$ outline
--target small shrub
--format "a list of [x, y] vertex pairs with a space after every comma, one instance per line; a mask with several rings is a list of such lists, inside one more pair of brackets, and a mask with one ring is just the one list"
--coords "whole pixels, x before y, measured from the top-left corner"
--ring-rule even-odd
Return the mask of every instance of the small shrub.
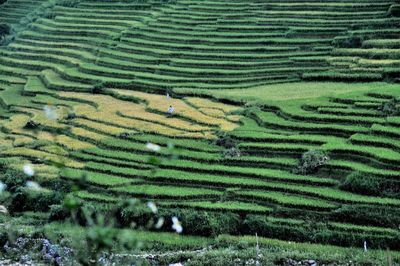
[[349, 36], [348, 38], [342, 39], [338, 39], [334, 40], [334, 44], [336, 47], [345, 48], [357, 48], [361, 47], [364, 40], [361, 36], [357, 36], [353, 35], [354, 36]]
[[50, 208], [49, 220], [50, 222], [57, 221], [62, 221], [66, 219], [70, 216], [70, 212], [65, 208], [61, 205], [51, 205]]
[[220, 132], [216, 135], [219, 137], [215, 140], [214, 144], [225, 148], [223, 151], [223, 156], [226, 157], [239, 157], [241, 156], [241, 152], [240, 151], [237, 147], [237, 141], [225, 132]]
[[10, 34], [11, 30], [11, 26], [9, 24], [5, 23], [0, 23], [0, 39], [1, 39], [6, 35]]
[[235, 188], [227, 188], [223, 193], [220, 198], [220, 202], [221, 201], [225, 202], [223, 201], [235, 200], [237, 198], [237, 194], [236, 193], [237, 189]]
[[293, 169], [293, 172], [297, 174], [312, 174], [316, 172], [319, 168], [320, 167], [326, 164], [329, 160], [330, 159], [326, 152], [321, 150], [311, 150], [304, 153], [299, 163], [295, 169]]
[[265, 216], [259, 215], [248, 215], [244, 221], [243, 225], [245, 234], [253, 235], [257, 233], [260, 236], [264, 236], [272, 238], [277, 238], [285, 240], [298, 241], [311, 241], [312, 237], [308, 231], [305, 228], [274, 224], [268, 221]]
[[124, 139], [128, 139], [131, 135], [131, 133], [129, 132], [123, 132], [119, 134], [119, 138]]
[[381, 185], [379, 180], [370, 176], [363, 174], [359, 172], [353, 172], [347, 176], [340, 186], [340, 188], [347, 191], [356, 193], [360, 194], [377, 196], [381, 195], [382, 191]]
[[391, 5], [391, 6], [388, 11], [388, 16], [399, 17], [400, 17], [400, 2], [399, 4], [395, 4]]
[[344, 223], [349, 223], [361, 225], [376, 226], [398, 228], [400, 221], [400, 211], [390, 207], [358, 205], [345, 205], [330, 214], [330, 219], [332, 220]]
[[11, 203], [9, 207], [9, 211], [12, 212], [36, 211], [40, 212], [49, 210], [49, 206], [56, 204], [60, 204], [63, 196], [59, 193], [45, 190], [41, 190], [37, 191], [25, 188], [19, 188], [16, 192], [12, 194]]
[[250, 244], [246, 241], [242, 240], [238, 242], [235, 247], [238, 250], [244, 250], [250, 247]]
[[239, 149], [234, 147], [227, 149], [223, 151], [223, 156], [226, 157], [240, 157], [241, 155], [241, 153]]
[[237, 141], [234, 139], [229, 135], [225, 132], [221, 132], [217, 133], [217, 135], [218, 138], [215, 140], [215, 144], [219, 146], [223, 147], [227, 149], [234, 148], [237, 146]]
[[217, 236], [221, 234], [234, 234], [239, 231], [240, 221], [240, 216], [229, 212], [225, 213], [217, 213], [204, 211], [194, 210], [182, 210], [179, 214], [180, 220], [182, 221], [182, 225], [184, 229], [184, 233], [188, 234], [206, 236]]
[[92, 94], [100, 94], [104, 92], [104, 90], [105, 84], [102, 82], [98, 82], [100, 83], [95, 84], [91, 90]]
[[26, 180], [27, 182], [27, 177], [23, 172], [14, 170], [15, 169], [6, 169], [4, 173], [0, 175], [0, 180], [4, 183], [6, 184], [7, 188], [8, 191], [12, 193], [16, 192], [19, 188], [25, 186]]
[[208, 218], [205, 214], [206, 213], [194, 210], [183, 210], [179, 215], [181, 218], [183, 228], [185, 234], [191, 234], [196, 235], [209, 236], [211, 235], [213, 230], [212, 229], [209, 223]]
[[149, 225], [152, 221], [154, 215], [150, 209], [146, 206], [139, 204], [140, 202], [136, 200], [127, 200], [119, 203], [115, 210], [116, 221], [120, 226], [125, 227], [145, 227]]
[[0, 233], [0, 247], [4, 247], [9, 240], [9, 235], [7, 234], [8, 233], [2, 230]]
[[32, 120], [29, 120], [24, 127], [26, 129], [37, 129], [40, 125], [40, 124]]
[[391, 179], [380, 178], [378, 177], [360, 173], [361, 172], [353, 172], [346, 177], [342, 182], [340, 186], [341, 189], [355, 193], [366, 195], [397, 198], [400, 198], [400, 181]]
[[217, 236], [221, 234], [237, 234], [239, 231], [240, 224], [241, 220], [239, 215], [229, 212], [225, 213], [213, 213], [213, 215], [209, 216], [209, 222], [211, 225], [212, 230], [212, 234], [213, 236]]
[[380, 183], [382, 190], [381, 196], [385, 197], [389, 197], [396, 198], [400, 199], [400, 182], [396, 180], [382, 180]]
[[392, 98], [390, 101], [383, 103], [382, 104], [378, 109], [381, 113], [382, 115], [386, 117], [391, 116], [395, 116], [399, 114], [400, 114], [400, 111], [397, 105], [399, 102], [396, 98]]
[[67, 115], [66, 118], [67, 120], [71, 120], [76, 118], [77, 117], [76, 113], [72, 110], [69, 110]]
[[47, 179], [42, 182], [41, 181], [42, 186], [47, 188], [47, 189], [61, 192], [66, 193], [68, 193], [72, 191], [73, 183], [69, 181], [62, 179]]

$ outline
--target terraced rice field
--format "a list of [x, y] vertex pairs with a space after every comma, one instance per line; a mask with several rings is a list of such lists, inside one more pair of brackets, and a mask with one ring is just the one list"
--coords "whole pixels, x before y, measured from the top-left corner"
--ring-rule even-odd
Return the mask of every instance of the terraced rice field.
[[[400, 197], [388, 195], [372, 196], [342, 190], [340, 185], [346, 175], [354, 171], [400, 187], [400, 115], [385, 117], [377, 108], [400, 96], [399, 74], [400, 50], [400, 18], [387, 13], [396, 2], [385, 0], [345, 1], [270, 1], [226, 0], [127, 1], [123, 2], [84, 0], [71, 7], [57, 3], [47, 6], [46, 16], [31, 22], [7, 45], [0, 47], [0, 157], [17, 168], [30, 161], [35, 167], [37, 182], [59, 178], [73, 181], [86, 174], [89, 187], [78, 194], [82, 199], [100, 204], [111, 204], [120, 198], [137, 197], [158, 202], [164, 208], [184, 208], [214, 211], [231, 211], [241, 215], [262, 214], [271, 228], [279, 227], [294, 231], [307, 226], [309, 217], [324, 222], [327, 230], [344, 238], [351, 237], [361, 244], [364, 238], [379, 247], [382, 239], [391, 248], [400, 250], [398, 225], [374, 224], [367, 220], [339, 219], [337, 213], [349, 206], [398, 213], [400, 209]], [[332, 160], [315, 175], [299, 175], [292, 172], [302, 154], [315, 148], [327, 151]], [[9, 0], [0, 9], [0, 21], [16, 24], [27, 15], [30, 7], [42, 8], [44, 1]], [[224, 148], [214, 143], [221, 130], [239, 143], [240, 157], [223, 156]], [[56, 121], [47, 119], [43, 111], [45, 105], [55, 109], [59, 117]], [[155, 172], [151, 159], [154, 155], [164, 159]], [[148, 142], [161, 146], [160, 152], [153, 152], [145, 147]], [[36, 122], [41, 130], [26, 129], [27, 122]], [[373, 83], [341, 83], [337, 81], [380, 81]], [[166, 111], [171, 104], [176, 113], [168, 118]], [[360, 40], [359, 47], [347, 47], [355, 40]], [[66, 165], [61, 171], [53, 163]], [[303, 82], [327, 80], [337, 82]], [[179, 157], [170, 161], [171, 153]], [[102, 91], [93, 94], [100, 85]]]

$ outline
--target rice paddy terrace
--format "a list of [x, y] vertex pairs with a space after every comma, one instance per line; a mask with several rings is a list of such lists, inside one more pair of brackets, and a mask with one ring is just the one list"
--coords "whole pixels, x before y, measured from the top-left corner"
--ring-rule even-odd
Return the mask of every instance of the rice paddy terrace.
[[[367, 239], [372, 246], [400, 249], [398, 219], [383, 218], [379, 220], [365, 217], [366, 213], [377, 213], [383, 217], [396, 217], [400, 212], [400, 113], [383, 114], [379, 107], [388, 105], [400, 96], [400, 32], [399, 2], [386, 0], [330, 1], [310, 0], [284, 1], [250, 0], [100, 1], [88, 0], [74, 1], [8, 0], [0, 9], [0, 22], [10, 23], [16, 30], [14, 38], [0, 48], [0, 122], [1, 128], [0, 157], [17, 168], [30, 161], [34, 166], [38, 183], [57, 178], [76, 181], [85, 173], [89, 187], [78, 194], [82, 199], [100, 204], [111, 204], [118, 198], [137, 197], [156, 200], [163, 208], [185, 208], [213, 211], [230, 211], [241, 215], [262, 214], [268, 229], [259, 234], [284, 239], [283, 230], [297, 240], [349, 245], [355, 245]], [[301, 175], [292, 172], [304, 152], [317, 149], [326, 151], [331, 159], [317, 174]], [[343, 181], [350, 172], [357, 172], [379, 184], [380, 193], [371, 195], [342, 188]], [[237, 141], [241, 156], [224, 156], [225, 148], [215, 143], [221, 131]], [[56, 110], [59, 119], [48, 120], [42, 110], [47, 104]], [[322, 228], [329, 233], [310, 239], [299, 230], [314, 232]], [[151, 159], [155, 155], [164, 158], [155, 172]], [[145, 147], [148, 142], [161, 145], [160, 151], [151, 151]], [[175, 107], [175, 115], [167, 118], [165, 114], [170, 105]], [[54, 164], [66, 165], [61, 172]], [[310, 227], [310, 216], [317, 223]], [[344, 81], [372, 83], [339, 83]], [[164, 96], [168, 90], [172, 98]]]

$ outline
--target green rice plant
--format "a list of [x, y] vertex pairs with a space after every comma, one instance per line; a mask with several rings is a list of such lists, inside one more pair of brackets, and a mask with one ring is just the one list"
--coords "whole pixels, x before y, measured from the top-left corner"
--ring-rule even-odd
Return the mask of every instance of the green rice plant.
[[379, 118], [356, 115], [352, 116], [335, 115], [321, 114], [315, 114], [302, 110], [300, 106], [282, 106], [281, 111], [284, 115], [289, 117], [293, 119], [302, 120], [309, 120], [315, 122], [328, 122], [340, 124], [353, 124], [364, 125], [362, 124], [368, 125], [372, 123], [382, 123], [385, 121], [381, 118]]
[[395, 138], [400, 136], [400, 132], [399, 134], [398, 128], [385, 125], [375, 124], [371, 127], [371, 129], [374, 134], [387, 136], [390, 137]]
[[389, 137], [383, 136], [374, 136], [363, 134], [356, 134], [350, 137], [351, 142], [356, 144], [363, 145], [388, 148], [394, 150], [400, 150], [400, 142], [395, 139]]
[[96, 172], [78, 170], [74, 169], [66, 168], [60, 173], [61, 177], [74, 180], [79, 180], [83, 178], [84, 180], [90, 184], [94, 184], [100, 186], [109, 187], [123, 185], [127, 185], [136, 182], [140, 181], [138, 180], [134, 180], [125, 178], [118, 176], [114, 176], [100, 173]]
[[254, 190], [250, 191], [243, 191], [237, 192], [237, 195], [258, 200], [265, 200], [270, 201], [277, 204], [289, 207], [310, 209], [321, 210], [332, 210], [338, 206], [333, 203], [329, 202], [325, 200], [303, 196], [298, 196], [293, 194], [289, 194], [275, 191], [259, 191]]
[[384, 164], [391, 165], [389, 164], [395, 165], [398, 160], [400, 160], [400, 154], [392, 149], [375, 147], [366, 147], [363, 145], [354, 145], [356, 144], [349, 145], [345, 143], [330, 143], [322, 146], [322, 150], [323, 149], [331, 153], [340, 154], [352, 154], [358, 156], [364, 157], [370, 160], [376, 160]]
[[245, 211], [249, 213], [255, 212], [256, 213], [267, 213], [273, 210], [272, 208], [252, 203], [243, 202], [235, 201], [220, 201], [216, 202], [208, 201], [190, 201], [186, 202], [163, 202], [160, 204], [164, 206], [175, 207], [182, 207], [198, 209], [202, 210], [223, 211], [227, 211], [240, 212]]
[[400, 176], [397, 170], [383, 169], [379, 167], [373, 167], [361, 162], [343, 160], [337, 159], [335, 159], [328, 162], [328, 166], [334, 167], [336, 169], [347, 169], [350, 171], [358, 171], [363, 173], [366, 174], [378, 176], [384, 178], [392, 179], [396, 179]]
[[80, 198], [85, 200], [89, 200], [99, 202], [111, 203], [119, 201], [117, 200], [119, 199], [114, 196], [110, 196], [102, 194], [97, 193], [93, 193], [86, 191], [81, 190], [81, 191], [76, 192], [76, 195]]
[[[332, 135], [353, 134], [359, 132], [368, 132], [367, 128], [360, 126], [347, 125], [327, 124], [311, 122], [297, 122], [285, 119], [279, 116], [274, 113], [268, 112], [255, 112], [254, 115], [256, 120], [258, 120], [262, 125], [276, 128], [281, 129], [299, 130], [307, 132], [322, 132], [320, 133], [328, 132]], [[303, 119], [306, 120], [305, 116]]]
[[184, 198], [214, 197], [222, 194], [222, 192], [216, 190], [201, 188], [187, 187], [165, 186], [149, 185], [145, 184], [143, 185], [125, 186], [111, 189], [117, 193], [126, 193], [131, 195], [138, 196], [153, 198], [177, 198], [186, 199]]

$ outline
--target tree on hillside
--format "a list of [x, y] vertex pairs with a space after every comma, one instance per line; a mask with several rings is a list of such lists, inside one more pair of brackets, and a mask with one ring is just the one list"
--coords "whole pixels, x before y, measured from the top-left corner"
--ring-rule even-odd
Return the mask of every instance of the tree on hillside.
[[298, 164], [293, 170], [294, 173], [303, 175], [316, 173], [320, 167], [326, 164], [330, 159], [326, 152], [321, 150], [309, 150], [302, 155], [301, 159]]

